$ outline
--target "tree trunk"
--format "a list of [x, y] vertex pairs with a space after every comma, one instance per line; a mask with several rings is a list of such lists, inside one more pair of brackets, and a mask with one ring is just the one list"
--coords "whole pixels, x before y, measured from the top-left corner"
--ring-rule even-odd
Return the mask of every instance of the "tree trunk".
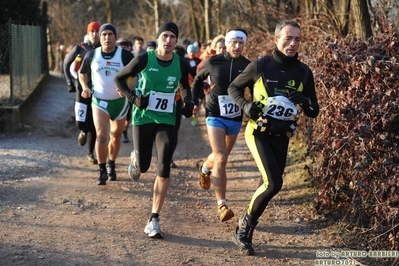
[[351, 0], [341, 0], [339, 8], [339, 21], [340, 23], [339, 28], [339, 32], [344, 36], [348, 34], [349, 24], [349, 15], [351, 3]]
[[107, 19], [107, 23], [112, 23], [112, 18], [113, 20], [112, 13], [111, 4], [111, 0], [103, 0], [105, 5], [104, 10], [105, 8], [106, 17]]
[[222, 34], [223, 34], [222, 26], [221, 13], [221, 0], [216, 0], [214, 1], [215, 11], [215, 18], [217, 34], [215, 35]]
[[196, 40], [199, 40], [199, 36], [197, 24], [197, 20], [198, 16], [196, 11], [195, 10], [195, 5], [193, 1], [194, 0], [188, 0], [187, 2], [189, 11], [187, 20], [187, 37], [192, 38]]
[[372, 36], [372, 32], [371, 27], [369, 10], [368, 9], [367, 0], [352, 0], [351, 9], [351, 14], [352, 20], [354, 25], [352, 26], [354, 35], [358, 37], [368, 38], [368, 37]]
[[159, 27], [159, 11], [158, 9], [159, 5], [158, 1], [160, 0], [154, 0], [153, 3], [154, 17], [154, 21], [155, 31], [153, 32], [157, 32]]
[[210, 9], [209, 0], [205, 0], [204, 5], [204, 13], [205, 31], [205, 37], [206, 41], [210, 39]]
[[322, 0], [317, 2], [317, 11], [318, 13], [322, 12], [328, 14], [332, 14], [334, 13], [333, 4], [332, 0]]

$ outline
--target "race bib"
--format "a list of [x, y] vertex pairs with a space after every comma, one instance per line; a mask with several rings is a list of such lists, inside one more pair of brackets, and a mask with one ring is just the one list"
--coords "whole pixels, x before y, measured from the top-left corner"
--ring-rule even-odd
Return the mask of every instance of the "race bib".
[[173, 113], [174, 101], [175, 97], [175, 93], [165, 93], [152, 91], [150, 94], [149, 99], [149, 103], [147, 109], [150, 110], [158, 112]]
[[98, 104], [99, 106], [105, 109], [108, 107], [108, 102], [101, 100], [100, 100]]
[[78, 80], [78, 73], [76, 69], [76, 61], [73, 61], [73, 62], [70, 67], [70, 73], [71, 75], [74, 79]]
[[241, 108], [234, 103], [234, 102], [229, 95], [219, 95], [218, 98], [219, 107], [220, 111], [220, 116], [225, 117], [232, 118], [237, 117], [241, 115]]
[[190, 60], [190, 67], [195, 67], [196, 65], [196, 64], [195, 60]]
[[283, 96], [276, 96], [274, 97], [269, 97], [267, 100], [266, 107], [263, 116], [269, 116], [274, 118], [278, 120], [282, 120], [286, 121], [289, 120], [293, 120], [297, 114], [298, 111], [295, 105], [285, 97]]
[[75, 102], [75, 120], [79, 122], [86, 122], [87, 109], [87, 105], [83, 103], [77, 102]]

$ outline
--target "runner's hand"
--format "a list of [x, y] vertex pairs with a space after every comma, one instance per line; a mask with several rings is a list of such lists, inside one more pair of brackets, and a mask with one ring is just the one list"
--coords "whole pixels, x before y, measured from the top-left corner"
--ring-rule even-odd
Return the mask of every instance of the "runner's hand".
[[68, 86], [68, 92], [76, 92], [76, 88], [74, 84], [72, 83], [70, 83], [66, 86]]
[[304, 104], [308, 104], [308, 100], [304, 95], [302, 92], [298, 91], [294, 91], [289, 93], [289, 100], [295, 104], [303, 105]]
[[197, 105], [194, 105], [193, 111], [193, 115], [196, 115], [198, 113], [199, 109]]
[[129, 101], [135, 105], [140, 109], [144, 109], [148, 106], [149, 100], [149, 96], [147, 95], [141, 95], [135, 96], [133, 92], [130, 92], [127, 96]]
[[81, 96], [84, 98], [90, 98], [91, 96], [91, 90], [89, 89], [83, 89], [81, 93]]
[[251, 103], [246, 103], [243, 108], [244, 113], [249, 117], [254, 120], [256, 121], [262, 114], [264, 105], [262, 103], [258, 102], [249, 102]]
[[187, 118], [191, 117], [193, 115], [193, 111], [195, 104], [194, 106], [194, 102], [190, 101], [186, 101], [188, 102], [185, 102], [184, 106], [181, 110], [182, 115], [183, 115]]

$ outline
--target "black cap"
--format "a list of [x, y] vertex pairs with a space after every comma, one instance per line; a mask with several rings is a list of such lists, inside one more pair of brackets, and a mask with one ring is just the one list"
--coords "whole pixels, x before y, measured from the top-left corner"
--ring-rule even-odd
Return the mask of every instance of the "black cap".
[[105, 24], [104, 24], [100, 27], [99, 32], [100, 36], [102, 32], [102, 31], [107, 30], [111, 30], [114, 34], [116, 39], [116, 29], [112, 24], [108, 23], [107, 23]]
[[157, 39], [161, 34], [161, 33], [168, 30], [172, 32], [176, 35], [176, 38], [178, 38], [178, 34], [179, 32], [178, 28], [176, 24], [172, 22], [165, 22], [159, 27], [157, 35]]

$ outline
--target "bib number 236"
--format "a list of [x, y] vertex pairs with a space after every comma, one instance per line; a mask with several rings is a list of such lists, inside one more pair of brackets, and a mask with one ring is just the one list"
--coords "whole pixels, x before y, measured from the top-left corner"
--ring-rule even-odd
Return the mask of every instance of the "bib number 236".
[[266, 104], [265, 112], [267, 115], [279, 120], [293, 120], [295, 116], [296, 116], [298, 111], [295, 105], [291, 102], [285, 97], [283, 96], [278, 96], [274, 97], [269, 97], [267, 101], [267, 106]]

